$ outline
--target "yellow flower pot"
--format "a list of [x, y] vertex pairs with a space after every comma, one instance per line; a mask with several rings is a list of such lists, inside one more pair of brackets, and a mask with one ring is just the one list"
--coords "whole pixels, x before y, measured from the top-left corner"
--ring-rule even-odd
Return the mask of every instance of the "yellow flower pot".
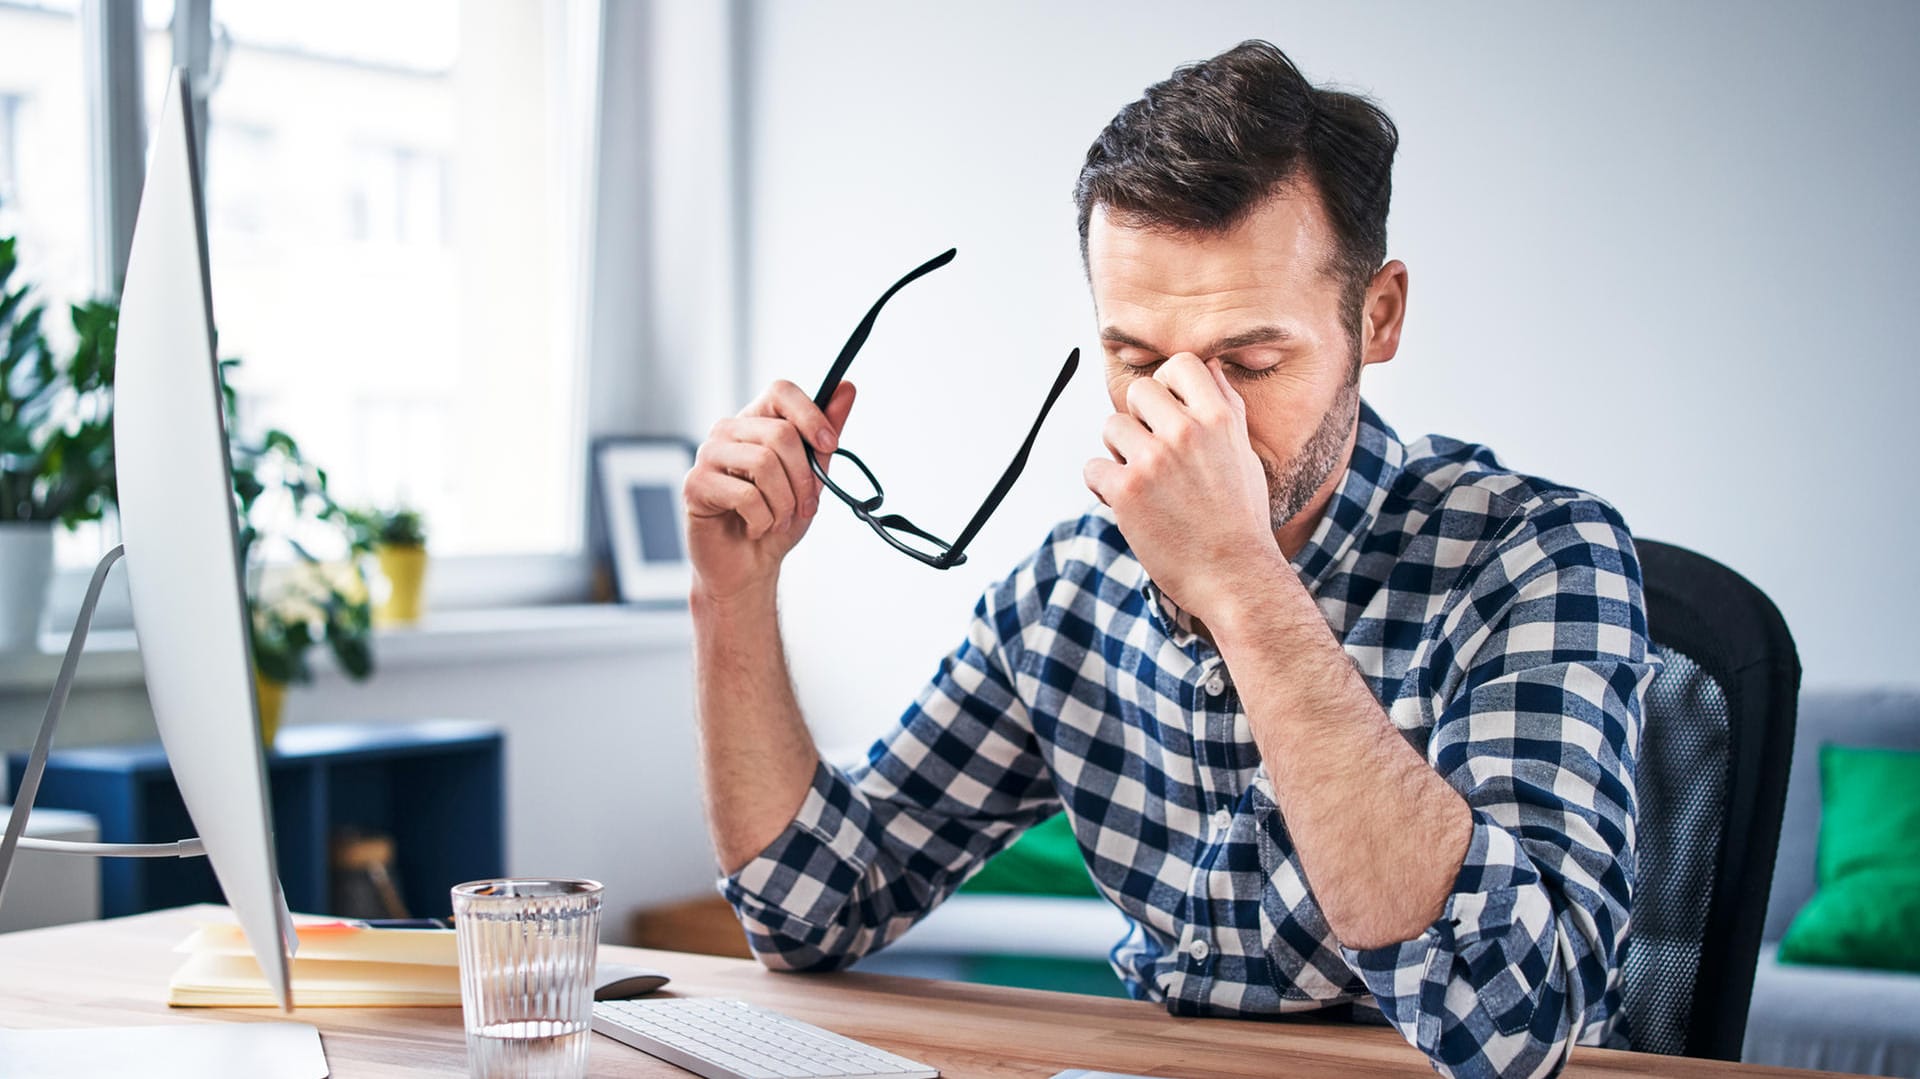
[[375, 607], [374, 624], [381, 626], [409, 625], [418, 622], [421, 616], [421, 599], [427, 563], [427, 552], [424, 546], [415, 545], [400, 546], [381, 544], [374, 548], [381, 572], [389, 583], [386, 599]]
[[286, 694], [286, 684], [266, 678], [256, 669], [254, 679], [259, 712], [260, 734], [263, 747], [271, 752], [280, 722]]

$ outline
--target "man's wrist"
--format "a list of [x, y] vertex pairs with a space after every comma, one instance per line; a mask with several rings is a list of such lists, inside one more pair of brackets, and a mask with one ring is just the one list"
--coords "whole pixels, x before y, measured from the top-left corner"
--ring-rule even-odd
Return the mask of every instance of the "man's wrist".
[[689, 593], [689, 610], [694, 619], [700, 622], [725, 622], [763, 618], [777, 611], [778, 578], [774, 577], [725, 590], [715, 589], [696, 575]]
[[1270, 557], [1261, 559], [1245, 569], [1231, 570], [1232, 579], [1209, 612], [1196, 612], [1214, 632], [1216, 646], [1224, 655], [1242, 645], [1257, 648], [1277, 637], [1317, 623], [1324, 629], [1324, 620], [1287, 559], [1276, 548]]
[[1254, 634], [1271, 630], [1276, 614], [1283, 614], [1288, 591], [1305, 592], [1285, 555], [1276, 546], [1271, 553], [1264, 553], [1247, 563], [1223, 567], [1220, 586], [1207, 609], [1193, 612], [1219, 635]]

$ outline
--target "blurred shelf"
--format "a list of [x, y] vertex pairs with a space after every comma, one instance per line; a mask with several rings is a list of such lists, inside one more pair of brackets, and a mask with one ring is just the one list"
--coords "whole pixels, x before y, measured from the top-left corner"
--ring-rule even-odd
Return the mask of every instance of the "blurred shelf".
[[[460, 610], [431, 614], [415, 627], [377, 629], [375, 655], [382, 668], [425, 667], [639, 651], [683, 645], [691, 640], [691, 623], [685, 607], [654, 609], [608, 604], [579, 604]], [[76, 686], [97, 688], [141, 685], [142, 671], [135, 635], [131, 629], [93, 630], [76, 676]], [[50, 688], [58, 672], [65, 641], [43, 636], [40, 651], [0, 653], [0, 692], [43, 692]], [[341, 677], [323, 646], [314, 651], [317, 678]]]
[[[449, 887], [462, 881], [499, 876], [504, 872], [504, 735], [494, 724], [454, 719], [291, 726], [283, 729], [265, 758], [279, 874], [292, 910], [336, 914], [331, 843], [345, 831], [384, 834], [395, 842], [398, 883], [413, 916], [444, 916], [450, 911]], [[109, 842], [167, 842], [196, 833], [161, 745], [147, 744], [59, 749], [50, 756], [32, 819], [40, 820], [43, 808], [83, 811], [98, 820], [100, 839]], [[206, 858], [158, 859], [93, 859], [99, 876], [101, 914], [112, 917], [198, 902], [221, 902], [219, 887]], [[27, 755], [8, 755], [9, 787], [18, 782]]]

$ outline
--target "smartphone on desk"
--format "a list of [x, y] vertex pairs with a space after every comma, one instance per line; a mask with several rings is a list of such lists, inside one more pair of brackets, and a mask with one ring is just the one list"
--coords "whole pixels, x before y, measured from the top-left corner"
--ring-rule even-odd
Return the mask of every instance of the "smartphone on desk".
[[453, 928], [450, 919], [430, 918], [405, 918], [401, 919], [347, 919], [348, 924], [371, 929], [433, 929], [444, 930]]

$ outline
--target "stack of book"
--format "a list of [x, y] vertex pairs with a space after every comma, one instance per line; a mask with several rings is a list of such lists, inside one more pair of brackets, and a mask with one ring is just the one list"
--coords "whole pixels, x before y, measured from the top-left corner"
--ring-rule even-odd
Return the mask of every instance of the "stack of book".
[[[351, 922], [331, 921], [297, 925], [299, 948], [292, 962], [292, 991], [296, 1007], [415, 1006], [458, 1007], [461, 1003], [456, 935], [452, 929], [407, 929], [371, 928]], [[278, 1007], [239, 925], [204, 922], [174, 950], [189, 957], [169, 982], [169, 1006]]]

